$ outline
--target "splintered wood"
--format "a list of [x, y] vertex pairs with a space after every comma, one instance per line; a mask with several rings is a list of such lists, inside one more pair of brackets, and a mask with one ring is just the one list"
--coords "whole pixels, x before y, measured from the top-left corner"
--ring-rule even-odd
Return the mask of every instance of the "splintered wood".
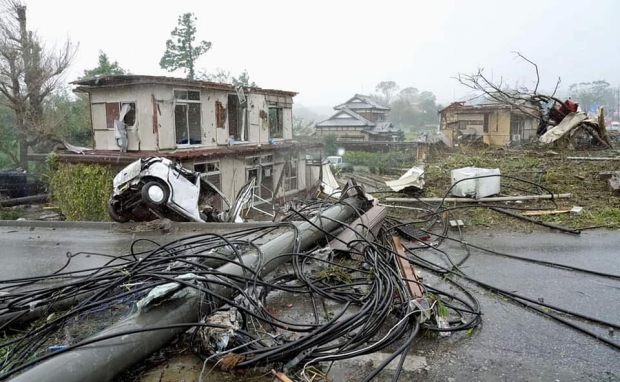
[[399, 237], [393, 235], [393, 239], [396, 251], [400, 255], [395, 257], [396, 265], [400, 271], [402, 279], [411, 280], [416, 280], [414, 281], [406, 281], [412, 298], [421, 298], [423, 295], [422, 283], [417, 275], [413, 266], [407, 261], [406, 257], [406, 253], [404, 248], [401, 242]]

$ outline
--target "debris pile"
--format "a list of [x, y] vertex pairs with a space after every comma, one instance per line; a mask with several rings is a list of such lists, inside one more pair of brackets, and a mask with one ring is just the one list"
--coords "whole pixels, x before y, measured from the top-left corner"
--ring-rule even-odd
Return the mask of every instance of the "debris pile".
[[[342, 360], [389, 349], [390, 355], [363, 379], [371, 380], [396, 358], [402, 367], [414, 340], [424, 332], [440, 333], [439, 338], [458, 331], [471, 331], [481, 323], [480, 305], [461, 281], [465, 280], [563, 323], [567, 315], [616, 328], [620, 327], [480, 282], [466, 273], [462, 266], [469, 256], [457, 262], [439, 248], [446, 239], [462, 242], [466, 249], [472, 246], [462, 241], [462, 225], [457, 224], [459, 240], [447, 235], [453, 208], [444, 204], [419, 204], [410, 220], [404, 222], [386, 213], [389, 208], [407, 208], [382, 205], [351, 180], [342, 190], [340, 200], [299, 200], [279, 222], [256, 228], [245, 227], [224, 235], [201, 233], [162, 245], [153, 243], [154, 249], [139, 251], [133, 244], [128, 254], [113, 258], [101, 268], [65, 271], [75, 256], [110, 256], [84, 252], [70, 255], [64, 268], [45, 276], [2, 281], [0, 285], [0, 331], [14, 334], [1, 344], [0, 380], [109, 381], [178, 337], [205, 362], [226, 371], [266, 368], [281, 380], [308, 381], [327, 362]], [[105, 314], [124, 305], [124, 317], [93, 336], [66, 336], [68, 326], [87, 321], [99, 312]], [[477, 247], [486, 252], [528, 262], [587, 273], [595, 272], [496, 252]], [[393, 377], [397, 381], [402, 368], [398, 366]], [[615, 342], [602, 338], [608, 345], [620, 348]]]

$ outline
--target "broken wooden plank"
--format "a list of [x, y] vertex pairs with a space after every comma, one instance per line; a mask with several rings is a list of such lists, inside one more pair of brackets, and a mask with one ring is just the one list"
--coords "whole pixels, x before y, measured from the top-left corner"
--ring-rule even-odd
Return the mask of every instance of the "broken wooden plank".
[[606, 128], [605, 123], [605, 117], [604, 108], [605, 107], [601, 106], [597, 108], [597, 119], [598, 125], [597, 123], [598, 132], [603, 141], [610, 147], [613, 147], [613, 145]]
[[409, 290], [411, 294], [412, 299], [421, 298], [423, 295], [423, 291], [422, 284], [420, 280], [417, 275], [413, 266], [406, 258], [406, 253], [404, 248], [400, 240], [397, 236], [393, 236], [393, 239], [396, 251], [400, 255], [395, 257], [395, 262], [401, 273], [401, 277], [407, 280], [406, 282]]
[[571, 210], [537, 210], [533, 211], [527, 211], [523, 212], [523, 215], [528, 216], [534, 216], [553, 215], [569, 213], [570, 213]]
[[293, 382], [285, 373], [276, 371], [275, 369], [272, 369], [271, 372], [274, 377], [281, 382]]
[[526, 221], [539, 225], [569, 233], [574, 234], [578, 234], [582, 233], [578, 230], [565, 227], [550, 223], [549, 223], [516, 213], [512, 211], [500, 208], [494, 207], [489, 207], [490, 209], [495, 211], [501, 213]]

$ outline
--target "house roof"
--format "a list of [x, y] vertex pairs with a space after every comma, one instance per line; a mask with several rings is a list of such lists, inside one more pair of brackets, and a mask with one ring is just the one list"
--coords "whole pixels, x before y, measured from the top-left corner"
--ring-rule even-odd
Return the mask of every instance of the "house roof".
[[[454, 102], [449, 105], [443, 109], [439, 110], [438, 113], [441, 114], [445, 111], [452, 111], [461, 114], [483, 114], [493, 112], [499, 110], [512, 110], [519, 113], [519, 109], [514, 108], [509, 105], [495, 102], [491, 103], [478, 104], [474, 105], [466, 105], [464, 101], [459, 102]], [[525, 108], [531, 108], [531, 106], [521, 105]]]
[[[71, 82], [71, 84], [80, 86], [77, 90], [87, 91], [91, 88], [113, 87], [126, 86], [141, 84], [161, 84], [182, 86], [206, 89], [213, 89], [229, 91], [234, 91], [235, 87], [231, 84], [171, 77], [163, 76], [135, 75], [112, 75], [110, 76], [101, 76], [78, 80]], [[272, 89], [265, 89], [258, 87], [244, 87], [251, 92], [258, 93], [262, 93], [286, 95], [292, 97], [299, 94], [295, 92]]]
[[378, 122], [375, 127], [371, 128], [368, 132], [372, 134], [392, 133], [394, 131], [392, 122], [387, 121], [385, 122]]
[[324, 127], [341, 126], [354, 127], [371, 128], [375, 126], [374, 123], [364, 118], [358, 114], [346, 107], [339, 110], [329, 118], [314, 125], [319, 128]]
[[369, 109], [375, 109], [389, 112], [390, 108], [385, 106], [368, 96], [359, 94], [355, 94], [354, 96], [344, 103], [334, 107], [335, 110], [340, 110], [345, 107], [352, 110]]
[[320, 122], [314, 126], [319, 128], [339, 126], [348, 127], [362, 127], [367, 133], [375, 135], [378, 134], [390, 133], [394, 132], [392, 122], [387, 121], [374, 123], [366, 119], [352, 110], [351, 110], [345, 107], [338, 111], [328, 119]]

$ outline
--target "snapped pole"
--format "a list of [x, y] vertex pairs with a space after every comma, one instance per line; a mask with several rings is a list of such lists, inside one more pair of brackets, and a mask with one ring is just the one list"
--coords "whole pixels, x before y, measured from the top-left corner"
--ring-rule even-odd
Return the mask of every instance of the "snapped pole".
[[[166, 345], [178, 335], [186, 331], [189, 327], [155, 330], [148, 330], [153, 327], [197, 322], [220, 304], [201, 304], [205, 296], [192, 288], [184, 297], [167, 300], [160, 305], [143, 312], [134, 314], [122, 321], [104, 330], [88, 340], [119, 334], [119, 336], [102, 340], [58, 355], [30, 369], [14, 378], [14, 382], [47, 381], [79, 382], [86, 381], [96, 382], [110, 381], [120, 373]], [[299, 236], [294, 232], [289, 231], [260, 246], [260, 251], [264, 256], [261, 261], [258, 251], [250, 251], [242, 256], [243, 264], [251, 268], [264, 264], [259, 273], [264, 276], [292, 258], [283, 255], [291, 253], [295, 247], [295, 240], [299, 241], [301, 252], [311, 248], [325, 235], [322, 230], [330, 232], [341, 226], [337, 221], [347, 221], [355, 216], [355, 208], [361, 207], [363, 201], [359, 198], [349, 198], [342, 203], [333, 206], [312, 220], [313, 224], [306, 222], [297, 225]], [[242, 276], [244, 269], [236, 262], [230, 262], [218, 268], [220, 273]], [[222, 285], [211, 285], [210, 289], [222, 296], [230, 298], [235, 296], [235, 289]], [[120, 333], [141, 330], [143, 332], [121, 335]]]

